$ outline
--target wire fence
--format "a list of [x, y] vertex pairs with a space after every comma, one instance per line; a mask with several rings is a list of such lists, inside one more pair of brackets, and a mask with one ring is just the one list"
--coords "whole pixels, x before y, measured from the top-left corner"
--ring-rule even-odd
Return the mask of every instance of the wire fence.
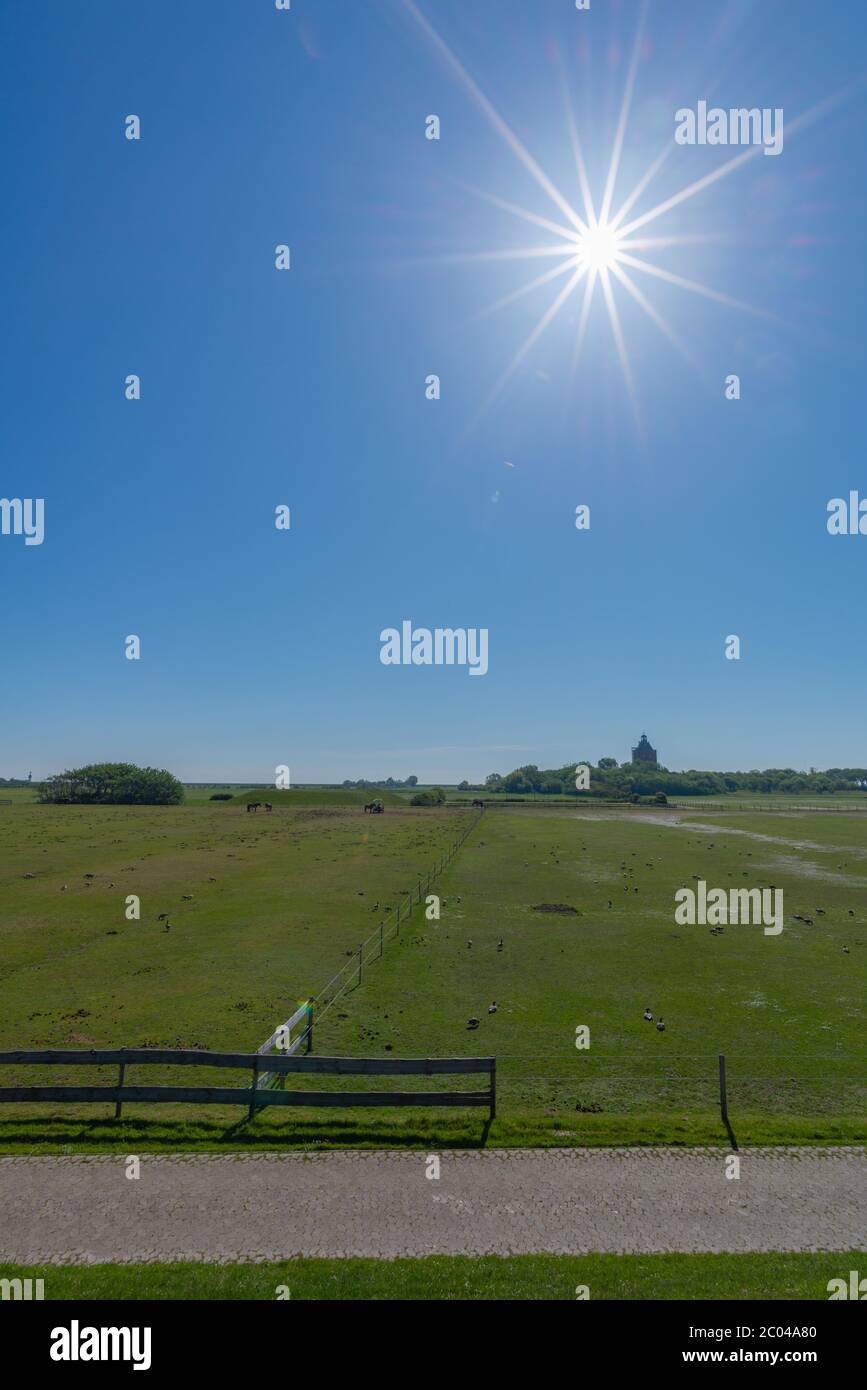
[[438, 878], [452, 862], [470, 834], [476, 829], [484, 814], [482, 809], [473, 821], [441, 855], [427, 873], [419, 876], [416, 883], [400, 899], [397, 905], [359, 945], [347, 962], [309, 1001], [317, 1025], [332, 1006], [351, 986], [361, 984], [366, 967], [383, 956], [386, 943], [400, 937], [402, 925], [407, 924], [414, 908], [420, 904]]
[[863, 1055], [851, 1058], [847, 1066], [832, 1068], [826, 1058], [801, 1059], [795, 1072], [786, 1067], [762, 1069], [761, 1059], [742, 1051], [731, 1054], [685, 1054], [675, 1059], [652, 1061], [627, 1053], [592, 1058], [585, 1052], [577, 1068], [556, 1060], [546, 1066], [540, 1057], [519, 1057], [497, 1049], [498, 1086], [503, 1113], [520, 1117], [541, 1113], [552, 1116], [560, 1134], [579, 1135], [603, 1130], [620, 1137], [619, 1142], [656, 1135], [660, 1142], [693, 1142], [697, 1133], [712, 1134], [709, 1122], [714, 1110], [735, 1149], [739, 1142], [819, 1142], [864, 1143], [867, 1109], [867, 1078]]

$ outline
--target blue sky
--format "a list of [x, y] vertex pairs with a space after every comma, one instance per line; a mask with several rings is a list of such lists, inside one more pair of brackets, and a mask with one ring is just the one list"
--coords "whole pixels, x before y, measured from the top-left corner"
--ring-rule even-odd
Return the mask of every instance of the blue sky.
[[[43, 775], [87, 761], [119, 759], [168, 767], [186, 779], [267, 780], [285, 762], [296, 781], [410, 774], [442, 780], [608, 755], [623, 760], [644, 728], [670, 768], [864, 765], [866, 537], [829, 537], [826, 503], [867, 485], [860, 424], [865, 384], [865, 7], [797, 0], [649, 6], [612, 207], [617, 208], [674, 135], [674, 111], [698, 104], [783, 108], [787, 128], [818, 107], [775, 158], [759, 154], [645, 228], [646, 235], [714, 238], [644, 252], [657, 266], [752, 307], [753, 313], [635, 271], [634, 280], [684, 344], [686, 359], [626, 292], [615, 293], [639, 411], [636, 419], [600, 293], [593, 300], [578, 372], [571, 372], [582, 294], [569, 298], [487, 410], [479, 409], [564, 282], [546, 284], [492, 313], [483, 312], [549, 268], [545, 259], [455, 260], [464, 254], [526, 250], [558, 239], [479, 194], [562, 224], [563, 217], [402, 0], [295, 0], [288, 14], [264, 0], [153, 0], [147, 5], [6, 4], [2, 10], [4, 187], [12, 205], [3, 236], [2, 496], [46, 499], [45, 543], [0, 535], [0, 775]], [[641, 9], [638, 0], [596, 0], [582, 13], [567, 0], [417, 0], [418, 7], [570, 206], [582, 207], [561, 87], [566, 82], [597, 206], [606, 176]], [[488, 628], [490, 671], [381, 665], [379, 632], [408, 618], [421, 627]], [[743, 151], [675, 146], [629, 215], [631, 221]], [[274, 247], [291, 245], [292, 270], [274, 270]], [[742, 400], [725, 401], [726, 374], [741, 375]], [[142, 400], [123, 398], [127, 374], [141, 374]], [[292, 531], [274, 529], [274, 507], [291, 506]], [[723, 659], [728, 634], [742, 637], [742, 660]], [[128, 113], [142, 118], [141, 141], [123, 138]], [[442, 399], [425, 400], [425, 377], [441, 375]], [[142, 660], [125, 660], [124, 638], [141, 637]], [[574, 529], [576, 505], [591, 506], [590, 531]], [[441, 140], [425, 140], [425, 118], [440, 116]]]

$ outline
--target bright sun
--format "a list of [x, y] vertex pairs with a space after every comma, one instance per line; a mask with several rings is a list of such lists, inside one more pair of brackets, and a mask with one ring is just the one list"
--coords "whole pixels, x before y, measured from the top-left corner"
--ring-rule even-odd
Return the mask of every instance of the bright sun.
[[598, 273], [612, 268], [619, 259], [620, 234], [605, 222], [590, 227], [579, 236], [576, 263], [587, 267], [590, 271]]
[[[638, 420], [638, 403], [617, 302], [627, 295], [689, 362], [695, 358], [633, 277], [635, 272], [744, 312], [761, 313], [751, 306], [645, 259], [640, 253], [717, 240], [716, 233], [648, 235], [643, 229], [761, 153], [762, 145], [752, 146], [639, 215], [631, 212], [676, 146], [670, 139], [619, 207], [615, 204], [615, 192], [641, 54], [646, 14], [646, 3], [641, 10], [608, 169], [600, 201], [594, 200], [564, 72], [563, 94], [582, 207], [580, 214], [543, 170], [420, 10], [416, 0], [401, 0], [442, 58], [514, 155], [557, 208], [561, 219], [557, 221], [478, 188], [470, 190], [495, 206], [553, 235], [556, 240], [507, 250], [499, 249], [437, 258], [457, 262], [471, 262], [544, 259], [550, 266], [500, 299], [484, 312], [495, 312], [555, 281], [561, 281], [557, 294], [505, 367], [471, 422], [476, 423], [508, 384], [546, 329], [577, 292], [581, 297], [571, 368], [573, 377], [586, 340], [594, 294], [602, 293], [624, 379]], [[809, 111], [798, 122], [813, 117]]]

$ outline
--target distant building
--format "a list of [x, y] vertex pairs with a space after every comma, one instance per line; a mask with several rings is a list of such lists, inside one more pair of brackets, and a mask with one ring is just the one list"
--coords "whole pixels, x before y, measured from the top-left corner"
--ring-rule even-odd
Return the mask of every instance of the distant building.
[[658, 763], [657, 751], [651, 746], [645, 733], [642, 733], [639, 744], [632, 749], [632, 762], [639, 762]]

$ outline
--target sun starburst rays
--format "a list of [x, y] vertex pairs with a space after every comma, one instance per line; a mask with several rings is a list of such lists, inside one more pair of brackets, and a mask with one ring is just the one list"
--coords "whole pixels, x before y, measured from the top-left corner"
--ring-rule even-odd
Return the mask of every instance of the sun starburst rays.
[[600, 225], [607, 228], [618, 173], [629, 114], [637, 76], [643, 34], [647, 10], [647, 0], [642, 1], [631, 61], [625, 85], [624, 92], [599, 218]]
[[[549, 244], [493, 250], [436, 258], [453, 263], [489, 262], [549, 258], [559, 262], [482, 310], [477, 319], [498, 312], [568, 275], [500, 376], [473, 421], [478, 421], [583, 283], [583, 295], [573, 347], [570, 376], [574, 376], [588, 337], [592, 305], [599, 285], [619, 365], [638, 420], [637, 395], [617, 300], [621, 293], [641, 311], [679, 352], [691, 356], [678, 335], [628, 271], [741, 312], [774, 317], [740, 300], [634, 254], [703, 245], [724, 239], [719, 232], [635, 235], [758, 157], [762, 146], [751, 146], [642, 213], [634, 211], [675, 148], [673, 138], [654, 159], [616, 208], [615, 195], [640, 63], [648, 0], [642, 2], [610, 156], [598, 205], [595, 201], [564, 70], [560, 70], [568, 140], [571, 147], [580, 198], [580, 213], [526, 148], [420, 10], [417, 0], [402, 0], [405, 7], [502, 140], [557, 209], [561, 222], [479, 188], [468, 190], [504, 212], [552, 234], [558, 239]], [[822, 103], [787, 124], [787, 134], [815, 120], [849, 93], [845, 92]]]
[[762, 312], [741, 301], [636, 256], [635, 251], [666, 250], [672, 247], [707, 244], [721, 239], [719, 232], [635, 237], [633, 233], [673, 209], [746, 161], [743, 154], [731, 160], [706, 178], [698, 180], [625, 226], [624, 215], [630, 211], [662, 161], [657, 158], [614, 214], [611, 209], [635, 75], [635, 64], [630, 70], [599, 213], [595, 209], [590, 183], [572, 111], [567, 99], [567, 124], [576, 164], [585, 218], [573, 214], [572, 229], [550, 221], [515, 203], [472, 189], [501, 210], [556, 233], [562, 240], [543, 246], [477, 253], [449, 259], [520, 259], [531, 256], [559, 258], [563, 262], [499, 299], [479, 316], [497, 312], [572, 270], [577, 271], [559, 291], [496, 384], [481, 410], [488, 408], [584, 279], [585, 286], [572, 362], [573, 376], [586, 340], [596, 285], [600, 286], [614, 344], [633, 408], [637, 411], [637, 394], [612, 280], [616, 281], [665, 337], [686, 357], [690, 355], [671, 325], [626, 272], [626, 268], [729, 307], [753, 313]]

